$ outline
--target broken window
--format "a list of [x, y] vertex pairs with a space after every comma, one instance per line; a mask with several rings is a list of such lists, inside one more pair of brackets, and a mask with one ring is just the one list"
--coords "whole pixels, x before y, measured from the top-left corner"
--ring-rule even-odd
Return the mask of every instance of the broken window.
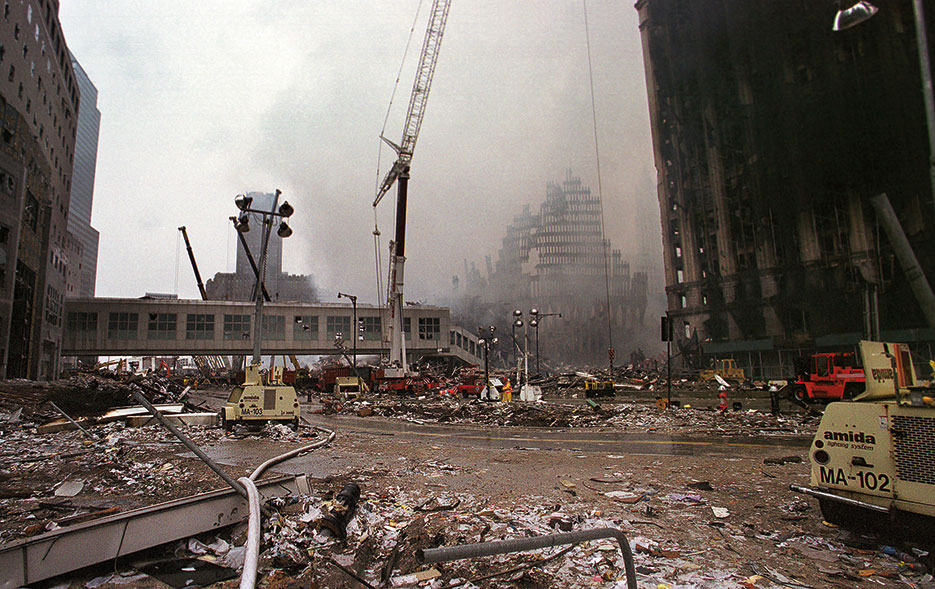
[[318, 339], [318, 316], [295, 316], [293, 334], [293, 339], [297, 341], [309, 341]]
[[326, 338], [330, 340], [339, 336], [345, 339], [352, 337], [351, 324], [351, 316], [327, 316], [326, 321]]
[[173, 313], [149, 313], [148, 322], [147, 339], [152, 340], [175, 340], [177, 332], [177, 314]]

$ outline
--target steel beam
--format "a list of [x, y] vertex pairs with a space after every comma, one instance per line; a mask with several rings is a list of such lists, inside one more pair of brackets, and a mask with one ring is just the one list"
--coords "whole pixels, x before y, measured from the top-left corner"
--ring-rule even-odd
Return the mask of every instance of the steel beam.
[[[233, 490], [228, 488], [168, 502], [76, 525], [0, 546], [0, 589], [11, 589], [50, 578], [156, 546], [240, 522], [248, 516], [246, 501]], [[304, 476], [281, 476], [257, 483], [258, 490], [264, 498], [309, 492], [307, 482]]]

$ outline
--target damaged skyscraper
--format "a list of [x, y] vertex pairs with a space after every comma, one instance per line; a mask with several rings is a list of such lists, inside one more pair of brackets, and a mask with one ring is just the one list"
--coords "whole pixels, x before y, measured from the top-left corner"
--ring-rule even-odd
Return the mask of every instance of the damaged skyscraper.
[[[645, 271], [631, 273], [629, 264], [623, 260], [620, 250], [611, 250], [610, 243], [602, 240], [600, 199], [569, 170], [563, 183], [548, 183], [545, 200], [536, 215], [526, 206], [507, 228], [495, 267], [489, 264], [487, 281], [482, 280], [478, 272], [468, 272], [465, 288], [469, 298], [472, 293], [488, 314], [509, 319], [511, 307], [527, 311], [534, 306], [544, 313], [551, 312], [563, 314], [546, 320], [540, 327], [549, 337], [543, 338], [542, 355], [565, 361], [605, 365], [608, 345], [608, 293], [609, 289], [611, 330], [616, 345], [633, 344], [633, 331], [643, 323], [647, 300], [647, 279]], [[490, 308], [497, 305], [504, 307], [494, 311]], [[477, 308], [470, 315], [479, 314]]]
[[0, 64], [3, 74], [0, 78], [0, 378], [54, 379], [59, 375], [63, 322], [63, 306], [67, 285], [66, 276], [76, 261], [70, 259], [69, 253], [78, 249], [68, 230], [68, 213], [80, 102], [80, 89], [58, 18], [58, 0], [50, 0], [42, 3], [5, 2], [0, 27]]
[[[735, 0], [639, 0], [638, 5], [648, 91], [664, 245], [668, 308], [684, 351], [733, 356], [762, 376], [789, 376], [791, 355], [801, 349], [847, 349], [863, 337], [908, 342], [930, 358], [934, 339], [932, 299], [924, 294], [926, 277], [935, 277], [935, 228], [926, 123], [912, 2], [905, 0], [882, 3], [878, 15], [850, 29], [832, 31], [837, 4], [778, 0], [766, 3]], [[935, 2], [927, 1], [929, 35], [932, 39]], [[922, 264], [916, 271], [906, 261], [906, 249]], [[887, 200], [896, 215], [887, 215]]]

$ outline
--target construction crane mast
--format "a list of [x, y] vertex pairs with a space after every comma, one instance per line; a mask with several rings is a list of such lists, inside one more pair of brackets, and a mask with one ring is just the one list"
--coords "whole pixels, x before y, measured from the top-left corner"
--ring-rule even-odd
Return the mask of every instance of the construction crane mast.
[[207, 300], [208, 298], [205, 287], [200, 274], [193, 252], [185, 225], [178, 228], [181, 233], [185, 243], [190, 262], [194, 272], [199, 290], [202, 300]]
[[414, 81], [401, 142], [397, 145], [385, 137], [380, 137], [397, 152], [397, 160], [383, 179], [372, 206], [376, 207], [393, 184], [397, 183], [396, 229], [395, 238], [391, 245], [388, 294], [387, 298], [388, 312], [388, 335], [390, 342], [390, 363], [406, 373], [408, 369], [402, 317], [405, 252], [406, 213], [409, 173], [413, 153], [425, 112], [426, 105], [438, 57], [451, 0], [434, 0], [419, 61], [418, 70]]

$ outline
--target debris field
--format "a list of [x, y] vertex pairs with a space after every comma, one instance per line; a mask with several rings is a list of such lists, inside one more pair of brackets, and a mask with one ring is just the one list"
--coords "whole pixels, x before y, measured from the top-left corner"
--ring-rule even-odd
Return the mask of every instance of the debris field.
[[[789, 483], [808, 483], [807, 440], [818, 420], [800, 411], [776, 416], [760, 411], [718, 411], [680, 407], [661, 411], [649, 403], [599, 401], [599, 408], [567, 402], [528, 404], [374, 396], [352, 404], [324, 396], [306, 408], [336, 411], [335, 415], [309, 414], [310, 423], [338, 432], [335, 441], [273, 468], [279, 473], [310, 475], [310, 492], [270, 501], [271, 517], [264, 517], [258, 580], [259, 587], [626, 587], [623, 556], [614, 540], [599, 540], [539, 550], [423, 565], [416, 558], [417, 550], [539, 536], [586, 529], [617, 528], [625, 533], [633, 551], [638, 587], [933, 587], [926, 546], [890, 545], [887, 538], [863, 536], [823, 523], [816, 501], [789, 491]], [[0, 510], [0, 543], [5, 544], [99, 517], [223, 487], [217, 475], [156, 423], [131, 428], [124, 420], [103, 423], [88, 419], [86, 428], [39, 433], [37, 427], [61, 416], [47, 404], [48, 399], [75, 417], [91, 417], [115, 406], [129, 405], [126, 384], [92, 378], [89, 383], [0, 383]], [[147, 586], [237, 586], [244, 555], [245, 523], [179, 540], [176, 544], [54, 579], [52, 585], [74, 587]], [[226, 434], [220, 427], [184, 426], [185, 433], [235, 477], [247, 474], [259, 461], [322, 438], [306, 425], [295, 431], [281, 425]], [[672, 435], [698, 440], [676, 452], [638, 453], [628, 451], [627, 436], [637, 433]], [[335, 496], [353, 483], [361, 495], [346, 523], [344, 538], [323, 522], [335, 505]], [[215, 409], [227, 393], [220, 391], [189, 391], [184, 398], [190, 410]], [[149, 381], [146, 396], [157, 402], [177, 402], [183, 390]], [[482, 446], [453, 442], [455, 436], [492, 429], [506, 433]], [[78, 408], [66, 400], [84, 385], [103, 401]], [[539, 433], [577, 431], [581, 441], [559, 444], [536, 439]], [[620, 444], [595, 447], [588, 437], [593, 432], [620, 432]], [[443, 429], [430, 435], [418, 427], [431, 423]]]

